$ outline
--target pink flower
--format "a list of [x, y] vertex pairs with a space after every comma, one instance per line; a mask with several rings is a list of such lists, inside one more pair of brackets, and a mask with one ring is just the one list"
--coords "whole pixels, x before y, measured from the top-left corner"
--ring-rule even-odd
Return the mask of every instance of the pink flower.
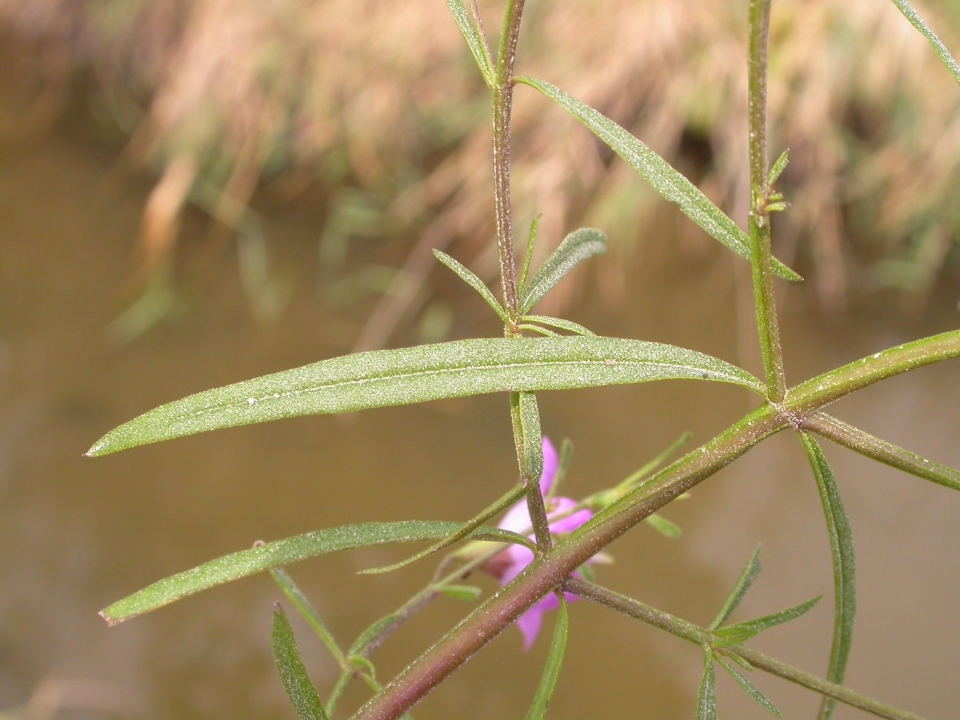
[[[484, 567], [498, 577], [502, 586], [507, 585], [532, 562], [534, 555], [529, 548], [518, 545], [511, 545]], [[577, 502], [565, 497], [554, 497], [548, 502], [548, 520], [558, 516], [563, 516], [548, 525], [553, 534], [566, 534], [575, 530], [592, 518], [592, 512], [585, 508], [568, 515]], [[524, 650], [530, 649], [541, 627], [543, 613], [558, 608], [559, 600], [553, 592], [538, 601], [517, 620], [517, 625], [524, 638]], [[555, 478], [558, 467], [558, 454], [549, 439], [544, 436], [542, 440], [543, 456], [543, 471], [539, 482], [541, 495], [546, 498]], [[499, 524], [499, 528], [521, 533], [529, 533], [532, 526], [525, 499], [510, 508]], [[566, 594], [568, 601], [575, 600], [574, 596]]]

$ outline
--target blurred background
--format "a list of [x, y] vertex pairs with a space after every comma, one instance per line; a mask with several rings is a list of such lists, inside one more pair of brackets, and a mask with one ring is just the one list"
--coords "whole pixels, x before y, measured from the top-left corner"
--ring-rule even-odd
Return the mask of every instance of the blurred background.
[[[495, 284], [488, 106], [483, 84], [443, 3], [428, 0], [0, 0], [0, 718], [291, 718], [268, 648], [271, 604], [280, 594], [265, 576], [223, 587], [110, 630], [96, 611], [150, 582], [253, 543], [354, 521], [466, 518], [507, 490], [516, 473], [505, 397], [492, 396], [234, 429], [89, 461], [80, 456], [106, 430], [154, 406], [189, 393], [357, 350], [499, 333], [489, 309], [431, 256], [440, 247]], [[778, 0], [773, 14], [770, 95], [772, 155], [789, 147], [791, 162], [781, 182], [791, 209], [775, 219], [775, 252], [807, 278], [803, 285], [780, 286], [788, 378], [792, 383], [899, 342], [958, 327], [960, 319], [960, 92], [922, 37], [883, 0]], [[514, 168], [517, 235], [542, 212], [536, 263], [578, 225], [604, 228], [611, 250], [565, 280], [541, 307], [604, 333], [683, 345], [759, 370], [748, 268], [656, 196], [587, 131], [525, 87], [516, 90]], [[747, 215], [745, 2], [684, 0], [576, 2], [528, 0], [517, 71], [550, 80], [618, 121], [670, 160], [741, 224]], [[766, 569], [737, 617], [766, 614], [823, 593], [827, 597], [808, 617], [753, 641], [757, 647], [818, 674], [826, 671], [832, 615], [829, 551], [814, 483], [795, 439], [775, 437], [665, 511], [685, 532], [673, 541], [641, 526], [609, 548], [618, 562], [599, 571], [600, 582], [695, 622], [708, 623], [758, 541]], [[960, 643], [960, 500], [946, 490], [828, 447], [858, 542], [860, 609], [848, 685], [931, 718], [952, 717], [960, 701], [954, 677]], [[577, 448], [564, 494], [578, 497], [614, 484], [689, 429], [701, 443], [749, 410], [751, 399], [738, 389], [677, 382], [542, 395], [543, 430], [557, 442], [569, 436]], [[700, 670], [699, 649], [581, 602], [573, 607], [570, 644], [551, 718], [692, 718]], [[949, 363], [898, 378], [837, 404], [838, 416], [943, 463], [960, 466], [958, 368]], [[377, 549], [314, 560], [290, 568], [343, 644], [428, 581], [432, 567], [357, 579], [355, 570], [404, 557], [408, 549]], [[536, 687], [548, 639], [523, 655], [519, 633], [511, 629], [425, 702], [415, 718], [506, 718], [523, 716]], [[466, 613], [468, 606], [446, 598], [412, 621], [373, 656], [384, 680]], [[774, 678], [753, 680], [790, 718], [813, 717], [819, 700]], [[960, 48], [960, 3], [945, 0], [918, 8], [951, 48]], [[304, 659], [322, 690], [330, 689], [336, 667], [299, 624]], [[728, 678], [720, 677], [720, 710], [727, 717], [764, 717]], [[500, 2], [480, 2], [489, 33], [496, 35]], [[352, 709], [366, 697], [358, 687], [345, 701]], [[841, 707], [836, 718], [864, 717]]]

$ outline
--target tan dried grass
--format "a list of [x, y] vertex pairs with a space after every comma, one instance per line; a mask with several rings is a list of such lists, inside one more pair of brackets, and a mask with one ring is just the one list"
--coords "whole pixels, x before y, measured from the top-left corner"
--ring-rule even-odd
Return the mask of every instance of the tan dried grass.
[[[489, 280], [494, 277], [488, 119], [483, 85], [441, 0], [157, 0], [5, 0], [0, 3], [0, 23], [46, 52], [58, 47], [64, 73], [92, 67], [111, 106], [137, 107], [143, 112], [131, 130], [135, 155], [160, 173], [159, 194], [186, 163], [197, 168], [197, 179], [221, 196], [211, 213], [232, 226], [264, 174], [316, 172], [330, 188], [345, 182], [388, 201], [388, 214], [420, 234], [392, 292], [387, 294], [360, 344], [381, 345], [422, 294], [418, 289], [432, 266], [431, 248], [457, 244], [456, 253]], [[825, 308], [841, 308], [862, 258], [895, 257], [905, 269], [884, 281], [918, 291], [931, 284], [956, 240], [960, 146], [960, 93], [927, 44], [887, 1], [877, 0], [782, 0], [775, 4], [772, 29], [770, 107], [772, 149], [790, 148], [791, 164], [783, 178], [792, 207], [780, 224], [781, 252], [809, 267]], [[529, 1], [517, 71], [550, 80], [619, 122], [671, 160], [691, 136], [709, 148], [709, 161], [694, 168], [699, 184], [741, 224], [746, 216], [745, 3], [686, 0]], [[627, 168], [576, 123], [526, 88], [520, 88], [514, 114], [514, 164], [517, 228], [542, 212], [540, 258], [575, 225], [588, 222], [608, 229], [614, 253], [632, 254], [649, 242], [650, 214], [658, 205]], [[559, 310], [577, 289], [568, 282], [546, 301], [545, 313]], [[927, 19], [953, 48], [949, 18], [934, 12]], [[481, 2], [488, 30], [496, 29], [501, 2]], [[709, 253], [706, 236], [686, 228], [684, 244]], [[175, 228], [175, 217], [147, 217], [144, 227]], [[608, 263], [607, 293], [617, 286], [620, 263]]]

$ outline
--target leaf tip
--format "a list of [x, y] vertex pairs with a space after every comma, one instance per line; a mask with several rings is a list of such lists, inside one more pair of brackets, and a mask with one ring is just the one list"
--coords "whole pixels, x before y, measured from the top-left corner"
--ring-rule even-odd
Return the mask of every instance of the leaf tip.
[[109, 627], [114, 627], [120, 624], [128, 618], [124, 617], [118, 617], [110, 614], [110, 607], [99, 612], [98, 615], [106, 622]]

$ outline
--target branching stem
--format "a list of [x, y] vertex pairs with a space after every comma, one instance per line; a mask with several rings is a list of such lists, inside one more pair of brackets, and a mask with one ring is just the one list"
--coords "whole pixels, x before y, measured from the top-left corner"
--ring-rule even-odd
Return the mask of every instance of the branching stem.
[[801, 425], [805, 415], [870, 384], [925, 365], [960, 356], [960, 333], [949, 332], [894, 348], [812, 379], [792, 389], [788, 398], [781, 404], [766, 404], [697, 449], [669, 465], [619, 501], [594, 516], [588, 523], [556, 544], [548, 556], [538, 557], [510, 584], [485, 602], [411, 664], [357, 712], [354, 720], [389, 720], [400, 716], [547, 593], [560, 586], [576, 568], [641, 521], [722, 468], [774, 433]]
[[[923, 720], [918, 716], [898, 709], [769, 657], [759, 652], [740, 645], [726, 647], [716, 647], [715, 652], [724, 655], [739, 657], [753, 666], [851, 706], [888, 720]], [[709, 632], [691, 623], [610, 590], [577, 578], [569, 578], [564, 584], [564, 590], [618, 611], [697, 645], [718, 646], [718, 639]]]

